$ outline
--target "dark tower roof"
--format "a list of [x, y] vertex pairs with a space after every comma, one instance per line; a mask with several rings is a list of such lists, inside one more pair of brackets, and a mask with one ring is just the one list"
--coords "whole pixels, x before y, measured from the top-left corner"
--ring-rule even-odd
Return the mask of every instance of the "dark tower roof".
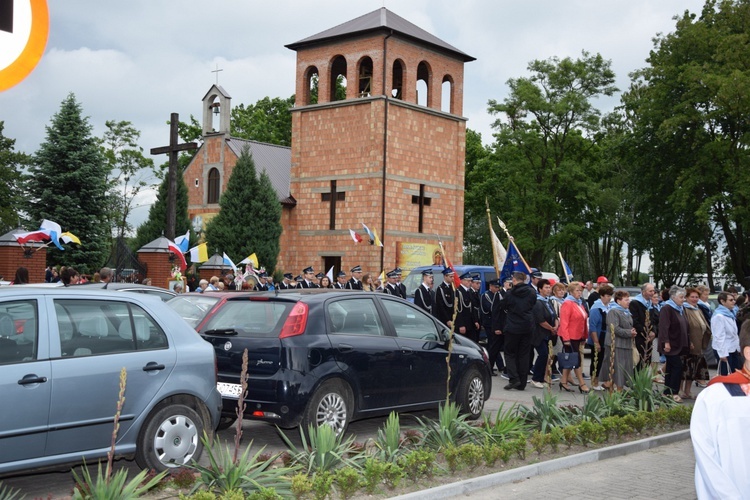
[[383, 7], [379, 9], [324, 31], [293, 43], [285, 46], [293, 51], [304, 47], [318, 45], [339, 39], [367, 33], [380, 32], [387, 33], [391, 31], [457, 57], [465, 62], [469, 62], [477, 59], [456, 48]]

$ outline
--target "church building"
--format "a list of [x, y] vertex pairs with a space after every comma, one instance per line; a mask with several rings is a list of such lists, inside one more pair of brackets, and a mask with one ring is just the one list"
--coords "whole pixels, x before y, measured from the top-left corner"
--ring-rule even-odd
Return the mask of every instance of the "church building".
[[[276, 267], [296, 274], [309, 265], [325, 272], [331, 267], [347, 271], [358, 264], [367, 272], [376, 274], [398, 266], [405, 270], [431, 262], [440, 237], [452, 262], [462, 262], [465, 142], [466, 118], [462, 117], [464, 64], [475, 59], [388, 10], [383, 8], [286, 46], [297, 52], [295, 106], [292, 111], [292, 147], [287, 148], [233, 138], [229, 134], [230, 96], [215, 84], [203, 99], [204, 143], [183, 175], [189, 191], [189, 214], [196, 224], [198, 215], [204, 221], [219, 210], [218, 201], [242, 147], [249, 146], [259, 172], [264, 169], [269, 175], [282, 205], [281, 253]], [[376, 232], [383, 246], [371, 245], [362, 224]], [[356, 231], [364, 241], [354, 243], [349, 229]]]

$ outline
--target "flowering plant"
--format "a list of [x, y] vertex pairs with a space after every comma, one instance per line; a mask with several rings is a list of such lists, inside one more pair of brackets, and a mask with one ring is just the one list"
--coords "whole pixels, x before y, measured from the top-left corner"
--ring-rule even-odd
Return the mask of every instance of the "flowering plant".
[[171, 275], [174, 280], [182, 280], [182, 274], [180, 270], [179, 266], [173, 266], [171, 271]]

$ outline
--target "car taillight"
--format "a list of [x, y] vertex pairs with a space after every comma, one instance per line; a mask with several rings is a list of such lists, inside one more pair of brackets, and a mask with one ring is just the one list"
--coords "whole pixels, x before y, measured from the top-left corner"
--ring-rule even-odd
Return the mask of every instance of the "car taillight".
[[279, 335], [279, 339], [300, 335], [305, 332], [308, 315], [308, 305], [298, 301], [293, 307], [285, 322]]

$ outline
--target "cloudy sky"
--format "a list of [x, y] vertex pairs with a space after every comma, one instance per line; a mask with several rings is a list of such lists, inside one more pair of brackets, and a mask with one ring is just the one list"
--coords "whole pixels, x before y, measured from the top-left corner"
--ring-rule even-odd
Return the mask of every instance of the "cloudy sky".
[[[704, 0], [348, 0], [318, 0], [310, 3], [297, 0], [254, 1], [246, 0], [132, 0], [117, 2], [94, 0], [50, 0], [50, 38], [40, 64], [26, 80], [0, 94], [0, 121], [5, 121], [5, 136], [16, 140], [16, 150], [32, 154], [45, 137], [45, 128], [67, 94], [73, 91], [98, 136], [102, 136], [105, 120], [128, 120], [142, 133], [141, 146], [146, 150], [168, 143], [168, 118], [175, 111], [186, 122], [191, 114], [200, 120], [202, 98], [216, 78], [212, 70], [220, 67], [219, 82], [233, 98], [232, 105], [251, 104], [264, 97], [288, 97], [294, 93], [295, 53], [284, 46], [384, 6], [477, 59], [465, 66], [464, 115], [469, 119], [468, 127], [481, 132], [485, 143], [492, 142], [491, 117], [486, 111], [488, 99], [502, 100], [507, 94], [507, 79], [526, 75], [529, 60], [580, 56], [582, 49], [611, 60], [620, 90], [627, 89], [630, 72], [644, 66], [655, 34], [674, 31], [674, 17], [687, 10], [699, 14]], [[147, 215], [148, 198], [134, 213], [134, 222], [142, 221]], [[615, 99], [598, 104], [606, 112], [616, 103]]]

